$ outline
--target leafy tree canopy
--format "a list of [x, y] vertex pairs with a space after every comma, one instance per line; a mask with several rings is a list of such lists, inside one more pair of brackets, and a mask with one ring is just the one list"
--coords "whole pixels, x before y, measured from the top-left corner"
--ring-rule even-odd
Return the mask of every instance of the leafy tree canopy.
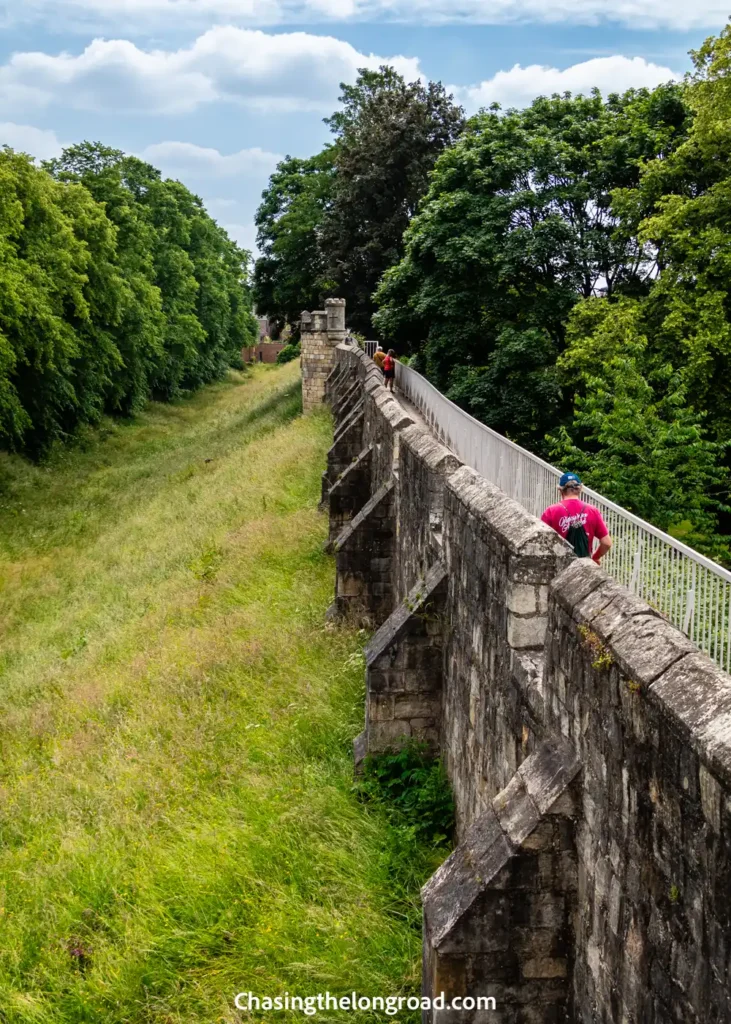
[[538, 440], [564, 413], [553, 367], [565, 343], [565, 323], [572, 307], [581, 297], [647, 290], [655, 253], [623, 228], [612, 208], [612, 190], [638, 183], [642, 161], [674, 147], [684, 136], [688, 116], [679, 87], [670, 85], [650, 93], [643, 89], [604, 100], [598, 95], [539, 98], [527, 110], [484, 111], [471, 120], [463, 137], [438, 160], [424, 204], [407, 229], [405, 259], [386, 273], [375, 297], [381, 307], [374, 320], [383, 333], [409, 350], [423, 350], [429, 376], [494, 427], [520, 439]]
[[247, 280], [247, 256], [204, 211], [200, 200], [178, 182], [165, 181], [154, 167], [98, 144], [82, 143], [40, 169], [27, 157], [5, 148], [0, 154], [0, 446], [40, 455], [54, 440], [67, 438], [80, 423], [96, 422], [104, 412], [130, 414], [152, 395], [165, 399], [218, 377], [256, 333]]
[[383, 66], [377, 71], [361, 69], [355, 85], [342, 85], [341, 108], [326, 121], [337, 139], [332, 199], [327, 208], [322, 231], [322, 245], [334, 288], [348, 301], [349, 322], [354, 329], [370, 332], [374, 307], [372, 295], [383, 273], [403, 256], [403, 235], [427, 188], [430, 173], [441, 153], [454, 143], [464, 126], [463, 113], [440, 83], [408, 83], [391, 67]]
[[728, 291], [731, 272], [731, 87], [728, 76], [731, 59], [731, 29], [727, 27], [718, 38], [709, 39], [693, 56], [696, 69], [686, 96], [695, 116], [687, 139], [671, 158], [649, 164], [638, 188], [617, 197], [617, 201], [646, 214], [639, 225], [639, 236], [645, 244], [655, 247], [660, 272], [651, 294], [651, 329], [653, 346], [680, 368], [689, 402], [708, 413], [708, 426], [719, 440], [731, 435], [731, 302]]
[[594, 488], [663, 529], [691, 528], [696, 545], [712, 550], [719, 546], [713, 541], [725, 474], [723, 463], [726, 444], [707, 439], [703, 416], [688, 404], [682, 374], [660, 358], [649, 343], [645, 328], [643, 302], [626, 298], [614, 304], [595, 299], [575, 307], [568, 327], [569, 343], [557, 366], [564, 382], [575, 388], [575, 408], [569, 425], [560, 427], [548, 440], [551, 456], [563, 465], [571, 465]]
[[256, 214], [257, 240], [261, 255], [256, 264], [254, 275], [254, 298], [258, 309], [269, 314], [280, 332], [287, 323], [297, 332], [301, 312], [319, 307], [321, 300], [329, 291], [326, 276], [326, 266], [319, 239], [324, 212], [333, 189], [335, 148], [330, 146], [312, 158], [305, 160], [289, 157], [279, 163], [262, 197], [262, 202]]
[[408, 83], [389, 66], [375, 71], [361, 69], [355, 85], [341, 84], [341, 108], [326, 120], [335, 137], [333, 143], [311, 159], [285, 158], [271, 177], [257, 214], [258, 242], [261, 254], [255, 269], [255, 299], [260, 312], [267, 313], [280, 330], [286, 323], [296, 329], [301, 311], [318, 307], [326, 296], [336, 294], [347, 298], [349, 325], [355, 330], [371, 334], [372, 294], [383, 272], [403, 255], [403, 234], [426, 189], [430, 172], [439, 154], [456, 139], [463, 125], [462, 113], [439, 83]]

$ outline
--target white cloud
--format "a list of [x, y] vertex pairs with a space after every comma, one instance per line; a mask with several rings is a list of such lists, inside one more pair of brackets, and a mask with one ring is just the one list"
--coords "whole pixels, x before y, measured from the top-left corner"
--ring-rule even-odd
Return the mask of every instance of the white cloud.
[[167, 177], [193, 178], [266, 177], [273, 171], [282, 157], [257, 147], [247, 149], [228, 155], [223, 154], [215, 148], [206, 148], [190, 143], [167, 141], [148, 146], [140, 156], [161, 169]]
[[63, 149], [65, 144], [60, 142], [55, 132], [48, 130], [44, 130], [31, 126], [18, 124], [11, 122], [0, 122], [0, 147], [6, 145], [19, 152], [26, 153], [40, 160], [50, 159], [59, 155]]
[[671, 69], [647, 61], [639, 57], [632, 58], [617, 55], [589, 60], [563, 69], [536, 65], [523, 67], [517, 63], [511, 70], [497, 72], [493, 77], [474, 86], [454, 89], [456, 95], [470, 113], [495, 101], [505, 108], [513, 106], [520, 107], [527, 105], [537, 96], [566, 92], [588, 94], [595, 86], [605, 95], [612, 92], [622, 92], [630, 88], [651, 87], [678, 77]]
[[210, 212], [212, 216], [219, 220], [224, 217], [231, 218], [232, 212], [243, 206], [239, 199], [221, 197], [203, 198], [206, 209]]
[[682, 0], [619, 0], [609, 5], [603, 0], [21, 0], [0, 0], [0, 14], [10, 21], [47, 16], [62, 9], [67, 18], [88, 26], [122, 25], [133, 17], [136, 25], [203, 25], [218, 21], [231, 22], [243, 25], [266, 25], [320, 23], [324, 20], [390, 20], [423, 23], [457, 23], [465, 21], [488, 24], [524, 23], [565, 23], [589, 25], [617, 22], [633, 28], [661, 28], [683, 30], [705, 27], [720, 29], [728, 15], [727, 5], [719, 0], [698, 0], [694, 5]]
[[200, 36], [190, 47], [174, 51], [144, 50], [128, 40], [94, 40], [78, 55], [66, 53], [54, 56], [38, 52], [16, 53], [0, 70], [0, 109], [8, 105], [45, 106], [56, 103], [89, 111], [182, 114], [214, 101], [227, 101], [266, 111], [330, 112], [336, 100], [340, 81], [354, 81], [359, 67], [375, 67], [389, 62], [410, 81], [421, 75], [417, 58], [387, 57], [361, 53], [348, 43], [333, 37], [297, 32], [274, 34], [228, 26], [212, 28]]
[[489, 24], [549, 23], [554, 24], [591, 25], [617, 23], [636, 29], [656, 28], [689, 29], [700, 26], [718, 28], [723, 25], [728, 15], [727, 6], [719, 0], [699, 0], [694, 5], [681, 0], [617, 0], [613, 3], [607, 3], [603, 0], [360, 0], [366, 6], [376, 5], [401, 20], [423, 20], [433, 23], [452, 23], [467, 22]]
[[253, 221], [247, 224], [233, 223], [222, 223], [222, 226], [231, 238], [241, 247], [251, 252], [256, 255], [257, 251], [256, 246], [256, 228]]

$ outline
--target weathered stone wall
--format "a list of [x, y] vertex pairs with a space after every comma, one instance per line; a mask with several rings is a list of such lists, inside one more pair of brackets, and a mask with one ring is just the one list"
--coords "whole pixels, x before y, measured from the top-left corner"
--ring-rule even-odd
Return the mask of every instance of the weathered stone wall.
[[[516, 1024], [561, 1021], [583, 1024], [720, 1024], [731, 1019], [731, 681], [666, 621], [589, 561], [578, 561], [556, 534], [459, 461], [433, 438], [416, 413], [386, 394], [371, 359], [342, 344], [325, 388], [336, 417], [336, 437], [322, 488], [334, 520], [338, 614], [362, 616], [377, 630], [367, 653], [366, 726], [356, 745], [357, 757], [416, 736], [442, 750], [458, 808], [458, 848], [424, 890], [425, 991], [435, 995], [442, 984], [455, 994], [495, 995], [497, 1013], [435, 1011], [427, 1020]], [[342, 493], [352, 481], [345, 515]]]
[[[383, 386], [383, 376], [370, 357], [357, 347], [341, 344], [337, 350], [337, 364], [327, 379], [325, 388], [334, 416], [334, 443], [329, 452], [323, 483], [323, 503], [327, 501], [330, 518], [330, 543], [336, 553], [339, 567], [336, 606], [340, 612], [377, 627], [407, 592], [400, 589], [399, 546], [396, 539], [402, 490], [395, 486], [398, 473], [400, 439], [403, 431], [413, 426], [413, 419]], [[370, 577], [362, 568], [369, 544], [363, 537], [375, 529], [376, 518], [370, 513], [359, 525], [359, 536], [343, 535], [347, 548], [338, 539], [341, 532], [366, 505], [370, 498], [387, 485], [393, 485], [388, 497], [386, 522], [378, 522], [379, 549], [373, 551], [374, 575]], [[382, 502], [378, 507], [378, 519], [384, 519]], [[355, 572], [353, 559], [357, 550], [359, 567]], [[347, 584], [341, 577], [348, 575]]]
[[433, 998], [444, 992], [448, 1000], [468, 994], [486, 994], [486, 981], [499, 1014], [462, 1012], [443, 1015], [453, 1024], [475, 1020], [509, 1020], [525, 1024], [552, 1024], [574, 1019], [572, 978], [575, 950], [573, 935], [577, 904], [577, 871], [573, 817], [577, 788], [573, 783], [581, 767], [572, 750], [560, 742], [546, 742], [524, 761], [508, 785], [470, 825], [456, 849], [423, 888], [424, 918], [423, 990]]
[[285, 348], [285, 343], [266, 341], [261, 341], [255, 346], [247, 346], [242, 348], [241, 353], [242, 360], [247, 363], [256, 362], [261, 362], [265, 364], [275, 364], [278, 354]]
[[419, 425], [413, 424], [401, 431], [398, 471], [404, 485], [399, 487], [399, 502], [397, 531], [399, 556], [397, 566], [398, 573], [397, 594], [401, 600], [442, 556], [445, 484], [447, 478], [461, 465], [457, 457], [435, 439], [431, 433]]
[[446, 481], [444, 504], [445, 559], [449, 572], [450, 590], [447, 611], [448, 636], [442, 747], [456, 799], [459, 832], [483, 811], [544, 734], [540, 685], [541, 665], [548, 613], [548, 585], [573, 556], [557, 534], [469, 468], [463, 466]]
[[731, 680], [665, 620], [588, 561], [576, 562], [554, 582], [550, 601], [544, 684], [547, 730], [567, 737], [583, 764], [582, 810], [577, 832], [579, 879], [574, 988], [577, 994], [578, 1021], [718, 1022], [731, 1021]]

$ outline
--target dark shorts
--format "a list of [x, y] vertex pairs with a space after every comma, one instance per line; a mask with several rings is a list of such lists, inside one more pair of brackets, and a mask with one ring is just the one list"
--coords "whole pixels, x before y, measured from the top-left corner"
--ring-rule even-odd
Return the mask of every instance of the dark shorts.
[[394, 379], [395, 377], [395, 370], [390, 370], [386, 371], [383, 371], [385, 380], [386, 379]]

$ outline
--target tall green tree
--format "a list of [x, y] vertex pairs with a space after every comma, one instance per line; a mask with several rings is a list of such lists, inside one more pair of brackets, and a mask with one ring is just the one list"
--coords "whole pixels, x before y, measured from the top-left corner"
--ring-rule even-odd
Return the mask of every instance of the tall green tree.
[[128, 415], [139, 409], [148, 399], [156, 366], [164, 359], [165, 320], [160, 289], [156, 284], [153, 253], [156, 242], [154, 227], [126, 183], [123, 171], [125, 158], [123, 152], [96, 143], [85, 142], [67, 148], [60, 157], [44, 164], [45, 168], [61, 182], [81, 184], [104, 208], [117, 233], [117, 261], [124, 283], [124, 293], [115, 330], [115, 339], [121, 358], [108, 399], [109, 410]]
[[280, 332], [287, 324], [297, 333], [301, 311], [319, 307], [322, 298], [329, 292], [324, 255], [320, 245], [320, 232], [325, 211], [333, 190], [335, 147], [329, 146], [310, 159], [286, 157], [271, 176], [256, 214], [257, 240], [261, 255], [256, 264], [254, 274], [254, 298], [257, 308], [271, 317]]
[[163, 400], [217, 378], [256, 333], [256, 325], [250, 310], [251, 298], [247, 278], [248, 257], [207, 214], [200, 199], [179, 182], [163, 179], [159, 171], [148, 163], [96, 143], [84, 143], [66, 150], [62, 157], [47, 166], [63, 181], [79, 181], [106, 206], [111, 219], [119, 226], [120, 261], [130, 288], [130, 302], [120, 331], [119, 346], [124, 355], [125, 380], [119, 386], [128, 406], [119, 411], [132, 411], [152, 393]]
[[355, 85], [342, 85], [341, 108], [327, 120], [336, 140], [333, 188], [322, 226], [321, 245], [335, 290], [348, 301], [348, 321], [353, 328], [370, 334], [372, 314], [375, 310], [372, 295], [385, 270], [400, 260], [404, 252], [403, 235], [428, 187], [429, 175], [441, 153], [455, 142], [464, 126], [463, 112], [438, 82], [408, 83], [391, 67], [383, 66], [377, 71], [361, 69]]
[[[561, 445], [570, 447], [580, 465], [582, 452], [588, 459], [592, 479], [612, 497], [626, 505], [633, 475], [639, 479], [634, 500], [642, 503], [642, 513], [662, 527], [682, 516], [702, 538], [696, 542], [718, 548], [717, 532], [729, 533], [729, 438], [731, 434], [731, 295], [728, 282], [731, 260], [731, 31], [727, 28], [692, 54], [695, 69], [683, 93], [691, 115], [685, 139], [643, 165], [638, 184], [614, 191], [611, 205], [626, 234], [635, 236], [654, 262], [648, 294], [624, 305], [603, 302], [576, 309], [570, 327], [571, 343], [560, 363], [561, 382], [576, 398], [573, 420], [561, 436]], [[594, 369], [588, 375], [586, 361], [591, 360]]]
[[689, 405], [682, 373], [665, 361], [648, 340], [645, 302], [626, 298], [612, 304], [604, 299], [592, 299], [575, 307], [568, 325], [568, 345], [557, 366], [563, 383], [575, 394], [575, 404], [571, 423], [555, 431], [548, 439], [551, 456], [559, 463], [580, 471], [585, 482], [623, 506], [665, 530], [680, 528], [701, 546], [713, 548], [724, 491], [723, 459], [726, 445], [707, 436], [703, 414]]
[[114, 338], [124, 300], [124, 282], [116, 267], [116, 233], [100, 204], [81, 186], [63, 186], [33, 164], [29, 158], [6, 149], [0, 153], [0, 365], [4, 376], [0, 385], [0, 444], [39, 454], [50, 441], [68, 436], [80, 422], [95, 422], [102, 413], [121, 359]]
[[686, 96], [694, 118], [687, 140], [670, 158], [649, 163], [637, 189], [618, 194], [615, 203], [639, 220], [638, 237], [656, 250], [659, 273], [651, 295], [652, 344], [679, 368], [690, 403], [707, 412], [707, 424], [719, 440], [731, 436], [731, 200], [731, 28], [727, 27], [717, 38], [711, 38], [692, 56], [695, 68]]
[[428, 374], [449, 394], [492, 426], [523, 442], [540, 446], [546, 431], [568, 413], [570, 397], [561, 394], [554, 365], [565, 344], [566, 321], [575, 302], [601, 291], [609, 295], [648, 291], [654, 260], [653, 248], [643, 245], [612, 210], [612, 191], [638, 183], [642, 162], [679, 144], [685, 136], [688, 114], [679, 88], [671, 85], [651, 92], [640, 90], [602, 100], [601, 95], [540, 98], [523, 111], [491, 109], [473, 117], [460, 141], [442, 155], [434, 171], [426, 199], [407, 230], [405, 259], [386, 273], [375, 297], [381, 308], [374, 319], [382, 333], [408, 351], [419, 351]]
[[41, 169], [28, 158], [7, 149], [0, 151], [0, 446], [40, 455], [55, 441], [69, 437], [81, 423], [96, 423], [104, 412], [129, 414], [152, 395], [166, 399], [220, 376], [256, 334], [247, 274], [248, 254], [238, 248], [206, 213], [200, 200], [178, 182], [165, 181], [152, 166], [98, 144], [83, 143]]

